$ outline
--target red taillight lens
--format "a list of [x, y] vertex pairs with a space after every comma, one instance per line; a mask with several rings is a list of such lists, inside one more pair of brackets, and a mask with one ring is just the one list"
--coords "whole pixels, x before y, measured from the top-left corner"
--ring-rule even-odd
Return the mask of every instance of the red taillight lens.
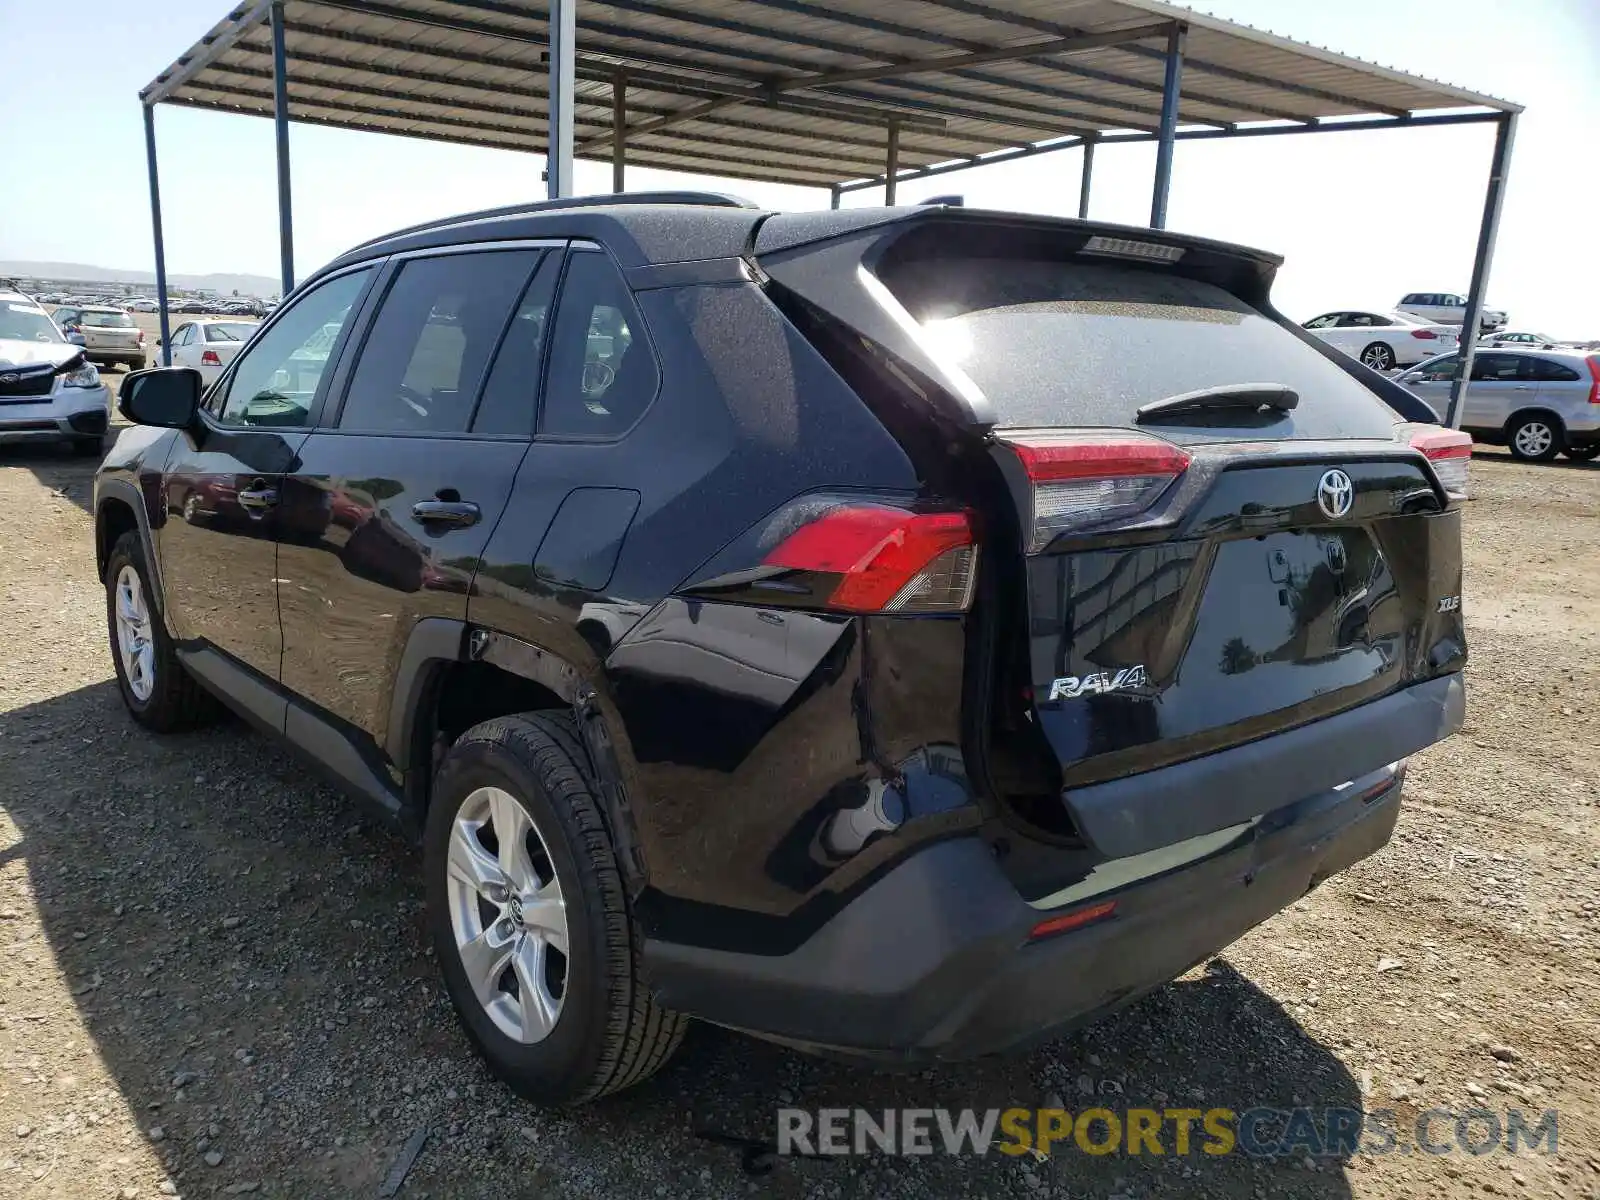
[[1110, 917], [1116, 912], [1117, 902], [1113, 900], [1090, 905], [1040, 921], [1035, 925], [1030, 933], [1030, 939], [1038, 939], [1074, 930]]
[[1033, 487], [1033, 505], [1030, 553], [1041, 550], [1063, 532], [1135, 514], [1149, 507], [1189, 465], [1190, 455], [1170, 443], [1141, 433], [1109, 433], [1099, 434], [1030, 433], [1005, 436], [1004, 442], [1016, 455]]
[[213, 350], [207, 349], [202, 352], [201, 359], [201, 365], [221, 366], [221, 360], [217, 353]]
[[1600, 405], [1600, 356], [1591, 355], [1586, 360], [1592, 379], [1592, 383], [1588, 403], [1595, 405]]
[[1438, 334], [1432, 330], [1419, 328], [1411, 330], [1411, 337], [1423, 340], [1437, 340]]
[[142, 347], [146, 344], [146, 337], [143, 330], [139, 330], [137, 334], [137, 344]]
[[846, 504], [828, 510], [784, 539], [764, 557], [764, 565], [840, 577], [827, 599], [827, 608], [856, 612], [961, 612], [969, 606], [976, 575], [976, 547], [970, 521], [964, 512], [914, 513], [886, 505]]
[[1464, 499], [1468, 493], [1468, 479], [1472, 442], [1471, 436], [1465, 432], [1428, 424], [1407, 424], [1399, 427], [1400, 437], [1428, 458], [1440, 482], [1450, 494]]

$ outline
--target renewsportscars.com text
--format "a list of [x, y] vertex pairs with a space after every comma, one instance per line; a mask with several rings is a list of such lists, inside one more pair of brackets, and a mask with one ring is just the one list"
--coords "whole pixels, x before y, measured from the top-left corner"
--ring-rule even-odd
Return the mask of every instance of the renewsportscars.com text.
[[1075, 1152], [1093, 1155], [1247, 1155], [1252, 1157], [1426, 1154], [1557, 1153], [1559, 1114], [1554, 1110], [1429, 1109], [1404, 1122], [1393, 1109], [1315, 1108], [1087, 1108], [1075, 1113], [1061, 1108], [1016, 1109], [778, 1110], [776, 1144], [779, 1155], [982, 1155], [990, 1153], [1045, 1156]]

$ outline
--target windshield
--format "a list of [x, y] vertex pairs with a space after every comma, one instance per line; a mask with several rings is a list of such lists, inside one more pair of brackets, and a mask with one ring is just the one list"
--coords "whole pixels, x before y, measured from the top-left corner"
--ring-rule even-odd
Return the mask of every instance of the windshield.
[[1274, 382], [1298, 391], [1304, 407], [1369, 409], [1375, 397], [1333, 363], [1259, 311], [1216, 285], [1171, 274], [1107, 264], [943, 255], [937, 259], [904, 261], [883, 279], [948, 361], [952, 361], [984, 392], [1003, 426], [1130, 425], [1138, 406], [1191, 390], [1243, 382]]
[[83, 326], [101, 328], [130, 328], [135, 325], [132, 319], [126, 312], [114, 312], [89, 310], [81, 313], [78, 323]]
[[42, 309], [35, 306], [13, 302], [0, 303], [0, 339], [9, 339], [56, 343], [64, 341], [54, 324]]

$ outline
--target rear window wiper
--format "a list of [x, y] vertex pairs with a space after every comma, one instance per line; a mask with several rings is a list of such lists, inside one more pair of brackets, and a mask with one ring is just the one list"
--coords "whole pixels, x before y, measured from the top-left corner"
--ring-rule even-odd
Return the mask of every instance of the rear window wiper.
[[1230, 409], [1245, 409], [1256, 412], [1271, 408], [1282, 412], [1297, 408], [1299, 393], [1285, 385], [1274, 383], [1244, 383], [1219, 385], [1173, 396], [1146, 404], [1137, 409], [1135, 417], [1136, 422], [1157, 421], [1192, 413]]

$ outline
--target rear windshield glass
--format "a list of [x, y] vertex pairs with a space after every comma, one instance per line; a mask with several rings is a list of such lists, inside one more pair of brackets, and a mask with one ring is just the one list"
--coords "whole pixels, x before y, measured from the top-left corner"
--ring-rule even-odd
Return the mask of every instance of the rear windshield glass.
[[81, 315], [79, 323], [84, 326], [107, 328], [132, 328], [135, 323], [128, 314], [121, 312], [84, 311]]
[[927, 332], [929, 349], [957, 366], [986, 394], [1001, 425], [1128, 425], [1139, 406], [1185, 392], [1224, 384], [1278, 382], [1299, 392], [1302, 406], [1351, 404], [1370, 410], [1376, 397], [1313, 348], [1221, 287], [1172, 275], [1123, 266], [1002, 258], [944, 258], [901, 262], [882, 281]]

